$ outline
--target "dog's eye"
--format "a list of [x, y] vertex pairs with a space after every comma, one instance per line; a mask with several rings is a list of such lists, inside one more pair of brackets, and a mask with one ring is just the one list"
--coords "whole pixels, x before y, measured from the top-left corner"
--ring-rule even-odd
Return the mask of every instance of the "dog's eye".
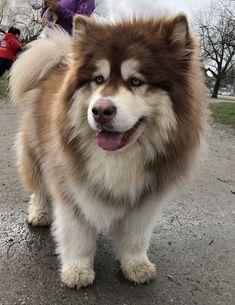
[[101, 75], [99, 75], [94, 78], [95, 82], [99, 85], [103, 83], [104, 81], [104, 77]]
[[145, 83], [141, 80], [136, 78], [130, 78], [129, 80], [129, 84], [134, 87], [138, 87], [144, 84]]

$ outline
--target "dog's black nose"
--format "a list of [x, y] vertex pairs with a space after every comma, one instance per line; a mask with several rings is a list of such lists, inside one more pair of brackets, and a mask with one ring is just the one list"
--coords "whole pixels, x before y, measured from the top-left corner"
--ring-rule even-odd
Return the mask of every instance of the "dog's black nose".
[[111, 101], [107, 100], [99, 100], [99, 101], [95, 103], [94, 107], [92, 109], [93, 116], [95, 120], [96, 121], [100, 123], [105, 123], [109, 122], [115, 117], [116, 113], [116, 108]]

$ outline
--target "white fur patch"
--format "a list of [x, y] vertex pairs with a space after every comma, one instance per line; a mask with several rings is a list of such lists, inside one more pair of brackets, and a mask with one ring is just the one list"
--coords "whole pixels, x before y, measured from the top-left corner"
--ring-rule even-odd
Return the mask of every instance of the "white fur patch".
[[[165, 153], [165, 147], [169, 140], [171, 136], [172, 131], [177, 128], [177, 120], [173, 108], [171, 100], [169, 96], [165, 91], [160, 90], [153, 95], [149, 96], [147, 100], [150, 108], [152, 112], [151, 115], [151, 122], [147, 129], [144, 135], [143, 140], [145, 142], [146, 150], [150, 149], [149, 142], [150, 137], [155, 145], [155, 149], [160, 153]], [[151, 153], [149, 150], [148, 154], [150, 158]]]
[[124, 80], [128, 80], [132, 75], [132, 77], [141, 78], [139, 79], [143, 80], [143, 76], [138, 72], [139, 66], [139, 64], [137, 60], [133, 59], [129, 59], [125, 61], [124, 61], [121, 66], [121, 73]]
[[112, 102], [117, 109], [117, 113], [113, 121], [112, 125], [114, 130], [118, 132], [124, 132], [132, 128], [138, 121], [142, 117], [148, 114], [150, 110], [147, 103], [144, 102], [144, 98], [141, 95], [135, 94], [122, 87], [120, 87], [119, 91], [112, 96], [102, 96], [99, 91], [95, 93], [91, 100], [88, 110], [88, 121], [92, 129], [97, 129], [95, 121], [92, 114], [92, 109], [96, 102], [100, 99], [106, 99]]
[[109, 61], [105, 59], [103, 59], [98, 61], [97, 60], [96, 65], [97, 69], [93, 76], [96, 77], [94, 76], [102, 75], [106, 81], [110, 76], [110, 70], [111, 70]]

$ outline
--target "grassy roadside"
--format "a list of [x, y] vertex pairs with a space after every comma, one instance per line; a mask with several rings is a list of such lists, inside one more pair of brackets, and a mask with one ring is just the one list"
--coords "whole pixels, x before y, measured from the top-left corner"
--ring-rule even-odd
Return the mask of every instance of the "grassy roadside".
[[0, 99], [3, 98], [7, 97], [7, 79], [8, 73], [5, 73], [0, 79]]
[[235, 127], [235, 102], [228, 102], [230, 101], [222, 102], [209, 103], [209, 109], [211, 110], [213, 118], [216, 120], [214, 121], [221, 123], [232, 126], [234, 129]]

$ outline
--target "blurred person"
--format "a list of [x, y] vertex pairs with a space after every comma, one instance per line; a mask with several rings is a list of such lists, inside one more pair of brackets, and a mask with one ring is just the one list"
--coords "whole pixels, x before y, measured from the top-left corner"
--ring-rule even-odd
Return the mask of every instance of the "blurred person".
[[16, 59], [17, 54], [22, 48], [20, 34], [20, 30], [14, 27], [10, 27], [7, 33], [5, 33], [1, 42], [0, 47], [0, 77], [8, 70], [10, 69], [13, 63]]
[[[43, 26], [44, 24], [44, 29], [41, 36], [42, 37], [48, 36], [51, 28], [55, 25], [57, 25], [64, 29], [67, 33], [71, 34], [72, 30], [73, 17], [77, 14], [89, 16], [91, 15], [95, 8], [95, 0], [48, 0], [42, 2], [41, 11], [41, 15]], [[38, 9], [38, 5], [36, 3], [31, 5], [36, 9]]]

